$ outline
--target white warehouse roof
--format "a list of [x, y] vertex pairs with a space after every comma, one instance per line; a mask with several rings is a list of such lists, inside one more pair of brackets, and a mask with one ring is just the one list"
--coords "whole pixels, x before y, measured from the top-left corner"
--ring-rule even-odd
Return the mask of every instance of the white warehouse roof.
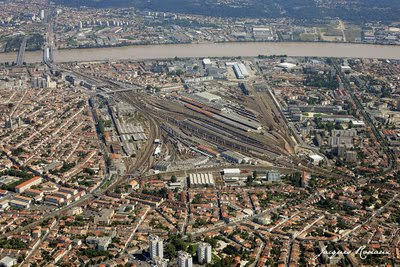
[[221, 100], [221, 97], [214, 94], [212, 94], [208, 92], [199, 92], [201, 93], [196, 93], [195, 95], [209, 102], [213, 102]]
[[284, 63], [280, 63], [276, 66], [284, 69], [290, 69], [296, 67], [296, 64], [285, 62]]
[[227, 169], [223, 169], [224, 174], [240, 174], [240, 172], [241, 172], [239, 168], [229, 168]]
[[212, 186], [215, 184], [214, 178], [212, 173], [190, 173], [189, 176], [189, 181], [191, 186], [201, 185], [205, 185]]
[[203, 64], [206, 65], [210, 65], [211, 64], [211, 60], [208, 58], [204, 58], [203, 60]]

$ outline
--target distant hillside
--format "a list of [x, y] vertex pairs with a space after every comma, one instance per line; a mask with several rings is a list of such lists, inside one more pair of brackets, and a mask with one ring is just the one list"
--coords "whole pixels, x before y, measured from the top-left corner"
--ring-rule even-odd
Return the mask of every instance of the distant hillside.
[[313, 19], [332, 18], [339, 17], [345, 20], [355, 22], [378, 21], [400, 21], [400, 0], [345, 0], [341, 1], [333, 0], [237, 0], [233, 1], [209, 0], [54, 0], [58, 4], [77, 7], [84, 6], [98, 8], [127, 7], [135, 7], [141, 9], [156, 11], [184, 13], [213, 16], [228, 17], [242, 17], [267, 18], [288, 17], [298, 19]]

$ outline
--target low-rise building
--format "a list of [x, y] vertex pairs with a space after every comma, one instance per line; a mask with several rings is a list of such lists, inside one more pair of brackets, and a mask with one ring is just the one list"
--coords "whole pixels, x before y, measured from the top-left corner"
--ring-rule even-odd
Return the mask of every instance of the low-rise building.
[[9, 204], [12, 207], [18, 208], [22, 208], [24, 209], [29, 208], [30, 204], [30, 203], [25, 202], [14, 199], [10, 201]]
[[18, 193], [22, 193], [23, 192], [27, 189], [35, 185], [39, 185], [42, 181], [42, 178], [40, 176], [36, 176], [20, 184], [15, 187], [15, 191]]
[[94, 218], [94, 222], [97, 224], [101, 224], [106, 225], [110, 224], [111, 218], [113, 217], [114, 213], [114, 209], [105, 209], [101, 211], [100, 215], [99, 215]]
[[215, 181], [212, 173], [190, 173], [189, 176], [189, 183], [191, 187], [203, 187], [203, 186], [207, 187], [211, 187], [215, 185]]
[[221, 153], [221, 156], [227, 160], [227, 161], [239, 164], [244, 163], [248, 163], [250, 159], [247, 157], [237, 152], [231, 151], [225, 151]]
[[7, 256], [3, 257], [0, 261], [0, 266], [3, 267], [10, 267], [16, 265], [18, 263], [17, 259]]
[[50, 195], [46, 195], [48, 196], [45, 196], [45, 202], [51, 205], [54, 205], [59, 206], [63, 204], [64, 204], [64, 199], [60, 197]]
[[279, 182], [280, 180], [281, 174], [277, 171], [269, 171], [267, 174], [267, 181], [270, 182]]

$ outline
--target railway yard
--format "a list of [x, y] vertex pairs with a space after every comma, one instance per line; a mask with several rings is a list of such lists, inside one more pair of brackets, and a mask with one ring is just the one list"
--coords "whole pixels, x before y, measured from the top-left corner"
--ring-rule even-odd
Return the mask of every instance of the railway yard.
[[[195, 258], [200, 241], [210, 244], [213, 253], [210, 266], [295, 266], [300, 262], [310, 266], [323, 264], [351, 266], [399, 263], [398, 162], [398, 91], [400, 83], [391, 76], [398, 71], [400, 63], [379, 60], [266, 57], [254, 58], [173, 59], [169, 60], [84, 62], [17, 67], [1, 69], [0, 89], [2, 116], [0, 176], [2, 218], [0, 232], [0, 256], [14, 259], [22, 266], [64, 265], [69, 266], [120, 266], [131, 263], [146, 266], [177, 266], [178, 251], [186, 251], [196, 266], [202, 264]], [[366, 249], [387, 252], [380, 256], [360, 257], [357, 247], [367, 237]], [[155, 235], [163, 243], [164, 254], [154, 257], [148, 252]], [[323, 255], [327, 249], [344, 252], [336, 256]]]

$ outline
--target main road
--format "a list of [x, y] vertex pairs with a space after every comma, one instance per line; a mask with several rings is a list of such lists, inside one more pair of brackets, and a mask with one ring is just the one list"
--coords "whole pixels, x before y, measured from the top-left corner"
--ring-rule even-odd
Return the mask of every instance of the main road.
[[[298, 56], [331, 57], [373, 58], [386, 59], [400, 59], [400, 45], [378, 45], [343, 43], [305, 42], [232, 42], [230, 43], [211, 43], [189, 44], [151, 45], [143, 45], [119, 47], [80, 49], [72, 49], [54, 50], [54, 62], [96, 61], [111, 60], [133, 60], [156, 59], [164, 59], [178, 57], [230, 57], [235, 56], [252, 57], [260, 55], [279, 55]], [[26, 63], [40, 63], [42, 59], [41, 51], [26, 52], [25, 59]], [[16, 53], [0, 53], [0, 63], [5, 62], [12, 62], [16, 57]]]

